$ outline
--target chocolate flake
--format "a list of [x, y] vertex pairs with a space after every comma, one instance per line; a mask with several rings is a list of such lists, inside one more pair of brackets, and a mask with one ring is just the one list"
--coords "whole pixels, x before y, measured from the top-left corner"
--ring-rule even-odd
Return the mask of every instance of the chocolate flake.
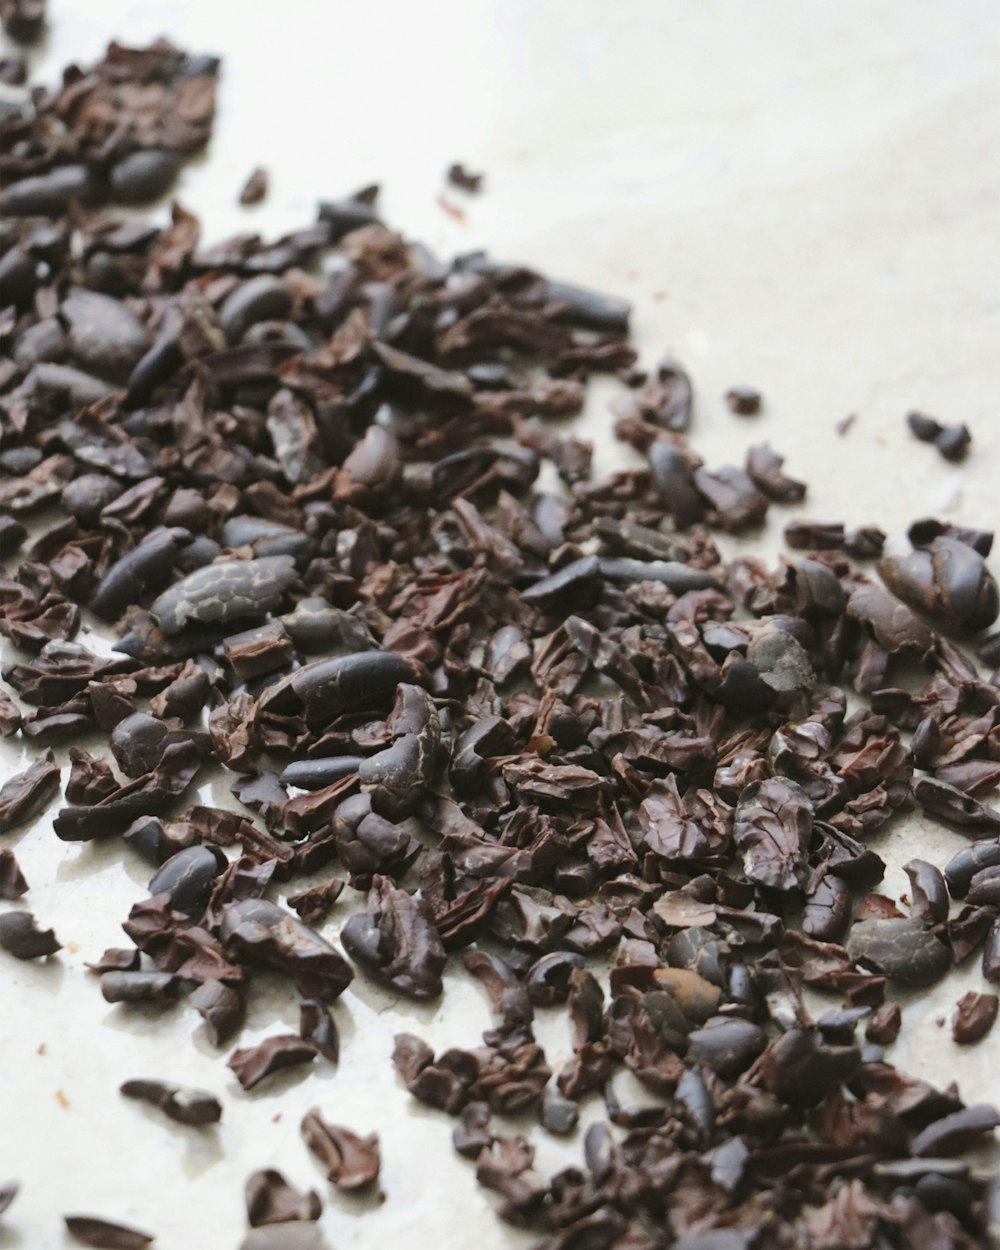
[[351, 1191], [367, 1187], [377, 1179], [380, 1171], [380, 1155], [378, 1135], [361, 1137], [345, 1127], [331, 1124], [324, 1120], [319, 1109], [314, 1107], [307, 1112], [301, 1123], [301, 1132], [307, 1146], [324, 1167], [328, 1179], [342, 1190]]
[[135, 1229], [129, 1226], [97, 1217], [78, 1215], [65, 1215], [64, 1220], [68, 1231], [73, 1238], [81, 1244], [103, 1250], [140, 1250], [154, 1241], [154, 1236]]
[[227, 1062], [227, 1066], [233, 1071], [244, 1090], [250, 1090], [269, 1076], [282, 1069], [311, 1063], [315, 1059], [318, 1049], [313, 1043], [295, 1034], [282, 1034], [267, 1038], [256, 1046], [235, 1050]]
[[56, 938], [53, 929], [40, 930], [33, 914], [27, 911], [9, 911], [0, 914], [0, 946], [16, 958], [22, 960], [30, 960], [53, 955], [62, 949], [62, 945]]

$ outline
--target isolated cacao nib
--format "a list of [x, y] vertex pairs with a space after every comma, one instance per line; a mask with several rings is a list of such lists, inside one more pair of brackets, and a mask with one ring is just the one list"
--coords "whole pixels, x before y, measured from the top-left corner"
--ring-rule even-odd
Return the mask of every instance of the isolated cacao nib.
[[980, 1041], [989, 1033], [996, 1021], [1000, 1000], [995, 994], [983, 994], [971, 991], [959, 998], [956, 1007], [956, 1012], [952, 1022], [952, 1035], [955, 1042], [962, 1045], [969, 1045]]
[[361, 1137], [345, 1127], [331, 1124], [324, 1120], [318, 1108], [314, 1107], [306, 1113], [301, 1124], [301, 1132], [307, 1146], [325, 1168], [328, 1179], [341, 1189], [350, 1191], [366, 1188], [378, 1178], [381, 1164], [378, 1136]]
[[94, 1247], [100, 1250], [141, 1250], [155, 1240], [154, 1236], [138, 1230], [132, 1227], [98, 1217], [79, 1215], [67, 1215], [63, 1217], [68, 1231], [74, 1240], [84, 1245]]
[[62, 948], [52, 929], [40, 930], [33, 914], [27, 911], [7, 911], [0, 914], [0, 946], [17, 959], [28, 960], [47, 957], [56, 953]]
[[879, 572], [890, 589], [908, 604], [923, 613], [944, 632], [962, 635], [978, 632], [992, 624], [1000, 613], [1000, 593], [995, 580], [979, 553], [959, 539], [941, 535], [903, 558], [887, 557], [879, 562]]
[[7, 780], [0, 789], [0, 829], [7, 832], [27, 822], [43, 811], [58, 790], [61, 770], [56, 766], [51, 749], [47, 751], [23, 772]]
[[269, 1168], [258, 1170], [250, 1174], [245, 1184], [245, 1197], [248, 1221], [253, 1228], [295, 1221], [317, 1221], [322, 1213], [322, 1202], [315, 1190], [301, 1191], [292, 1186], [278, 1170]]
[[119, 1091], [126, 1097], [144, 1101], [156, 1107], [171, 1119], [182, 1124], [194, 1126], [216, 1123], [222, 1118], [222, 1106], [213, 1095], [201, 1090], [185, 1088], [154, 1080], [135, 1079], [124, 1082]]

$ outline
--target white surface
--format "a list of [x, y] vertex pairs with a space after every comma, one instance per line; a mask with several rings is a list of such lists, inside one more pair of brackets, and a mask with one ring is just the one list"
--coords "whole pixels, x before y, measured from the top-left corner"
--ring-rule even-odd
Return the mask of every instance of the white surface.
[[[52, 31], [38, 68], [50, 81], [68, 59], [92, 60], [113, 35], [137, 44], [164, 32], [184, 47], [225, 55], [218, 126], [207, 160], [184, 171], [178, 198], [202, 216], [207, 240], [236, 231], [278, 232], [312, 221], [317, 200], [381, 179], [386, 218], [445, 254], [478, 246], [635, 300], [634, 333], [647, 365], [669, 348], [691, 367], [699, 397], [692, 441], [711, 464], [740, 461], [749, 442], [768, 439], [809, 484], [808, 516], [881, 525], [899, 543], [911, 518], [931, 512], [976, 524], [1000, 523], [996, 499], [1000, 241], [996, 119], [1000, 116], [1000, 21], [995, 3], [723, 3], [719, 0], [606, 0], [248, 4], [231, 1], [52, 3]], [[410, 1027], [436, 1046], [474, 1044], [489, 1020], [482, 994], [464, 978], [452, 977], [441, 1005], [418, 1009], [375, 992], [359, 977], [334, 1009], [345, 1042], [339, 1071], [280, 1078], [245, 1096], [188, 1011], [150, 1012], [106, 1005], [82, 963], [123, 940], [118, 927], [150, 874], [117, 843], [64, 846], [44, 821], [3, 841], [16, 850], [32, 889], [21, 903], [55, 926], [68, 950], [45, 966], [3, 960], [0, 969], [0, 1179], [17, 1175], [24, 1189], [0, 1229], [0, 1249], [64, 1247], [59, 1213], [83, 1210], [155, 1230], [159, 1250], [227, 1250], [244, 1230], [242, 1183], [253, 1167], [274, 1166], [323, 1192], [331, 1246], [498, 1250], [532, 1241], [495, 1221], [470, 1167], [450, 1149], [451, 1119], [418, 1106], [397, 1082], [389, 1062], [392, 1033]], [[961, 1051], [938, 1024], [964, 989], [983, 984], [974, 966], [908, 1005], [898, 1064], [937, 1081], [957, 1080], [966, 1099], [996, 1097], [1000, 1035]], [[315, 1103], [331, 1120], [382, 1134], [384, 1204], [335, 1196], [300, 1143], [297, 1121]], [[219, 1130], [183, 1130], [116, 1094], [117, 1084], [128, 1076], [162, 1077], [211, 1089], [225, 1098]], [[907, 816], [873, 844], [891, 863], [887, 892], [906, 887], [897, 865], [916, 853], [940, 863], [965, 840]], [[957, 469], [905, 434], [901, 415], [913, 405], [972, 428], [976, 454]], [[455, 158], [487, 173], [482, 197], [445, 191], [468, 215], [459, 225], [438, 206], [443, 170]], [[296, 1022], [291, 994], [255, 993], [245, 1042]], [[600, 387], [586, 422], [602, 467], [627, 460], [627, 450], [602, 440], [612, 388]], [[744, 422], [728, 413], [720, 395], [738, 381], [764, 390], [766, 414]], [[250, 212], [235, 206], [241, 183], [257, 163], [272, 173], [269, 200]], [[555, 1067], [569, 1054], [559, 1018], [538, 1029]], [[560, 1166], [563, 1149], [537, 1133], [541, 1168]], [[769, 550], [789, 511], [772, 509]], [[832, 427], [850, 411], [859, 417], [844, 439]], [[0, 764], [11, 771], [24, 763], [6, 743]], [[333, 936], [351, 904], [340, 901], [327, 931]]]

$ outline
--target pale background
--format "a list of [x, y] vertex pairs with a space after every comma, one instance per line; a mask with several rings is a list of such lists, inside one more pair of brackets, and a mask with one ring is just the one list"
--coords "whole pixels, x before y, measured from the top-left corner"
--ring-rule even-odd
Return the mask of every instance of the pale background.
[[[741, 462], [747, 444], [767, 438], [810, 485], [808, 516], [880, 525], [902, 544], [908, 520], [931, 512], [970, 524], [995, 525], [998, 446], [1000, 10], [994, 2], [728, 3], [717, 0], [603, 0], [249, 4], [236, 0], [55, 2], [37, 71], [51, 82], [66, 61], [95, 59], [112, 36], [138, 44], [164, 33], [191, 50], [224, 54], [218, 125], [207, 159], [184, 170], [177, 195], [204, 219], [206, 240], [237, 231], [280, 232], [312, 221], [316, 202], [380, 179], [387, 219], [446, 254], [476, 246], [633, 299], [635, 338], [648, 365], [669, 348], [691, 368], [699, 396], [692, 440], [710, 463]], [[280, 1078], [245, 1096], [184, 1008], [163, 1014], [106, 1005], [82, 963], [123, 939], [118, 927], [150, 873], [117, 845], [63, 846], [44, 820], [2, 840], [16, 850], [32, 889], [23, 901], [72, 948], [46, 965], [0, 961], [0, 1180], [16, 1175], [24, 1189], [0, 1228], [0, 1249], [43, 1250], [66, 1246], [60, 1212], [98, 1213], [156, 1231], [160, 1250], [228, 1250], [245, 1227], [241, 1184], [253, 1167], [274, 1166], [327, 1198], [323, 1224], [333, 1247], [505, 1250], [534, 1240], [496, 1222], [468, 1164], [450, 1150], [451, 1119], [414, 1104], [389, 1065], [392, 1033], [410, 1027], [436, 1045], [473, 1045], [490, 1020], [479, 990], [456, 976], [438, 1007], [402, 1007], [358, 978], [334, 1010], [345, 1042], [339, 1071]], [[909, 1004], [895, 1061], [938, 1082], [955, 1078], [968, 1101], [999, 1095], [1000, 1034], [967, 1051], [951, 1044], [946, 1018], [961, 991], [984, 986], [975, 965]], [[384, 1204], [334, 1196], [298, 1138], [298, 1119], [317, 1102], [328, 1119], [382, 1135]], [[219, 1130], [183, 1130], [115, 1093], [123, 1078], [153, 1076], [203, 1086], [225, 1097]], [[897, 866], [916, 853], [942, 863], [964, 840], [909, 815], [874, 845], [892, 865], [884, 889], [897, 895], [907, 884]], [[974, 456], [956, 468], [906, 434], [901, 416], [914, 405], [973, 429]], [[458, 158], [486, 174], [486, 192], [476, 199], [446, 190], [468, 219], [458, 224], [437, 203], [447, 165]], [[243, 1044], [296, 1021], [290, 995], [259, 992]], [[609, 438], [608, 388], [598, 387], [585, 424], [606, 467], [628, 458]], [[752, 383], [765, 393], [766, 413], [751, 421], [732, 417], [720, 398], [730, 383]], [[257, 163], [269, 168], [273, 187], [265, 205], [250, 211], [235, 206], [241, 183]], [[539, 1026], [554, 1067], [569, 1055], [559, 1016]], [[538, 1133], [540, 1166], [552, 1170], [578, 1155]], [[19, 748], [3, 744], [0, 769], [24, 767]], [[350, 906], [342, 899], [326, 931], [334, 937]], [[788, 512], [773, 508], [769, 552]], [[833, 426], [850, 412], [858, 419], [844, 439]]]

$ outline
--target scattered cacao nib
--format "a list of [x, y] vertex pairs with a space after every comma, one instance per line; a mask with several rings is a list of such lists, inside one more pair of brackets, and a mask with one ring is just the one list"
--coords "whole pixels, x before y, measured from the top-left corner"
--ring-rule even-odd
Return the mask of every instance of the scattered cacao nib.
[[748, 451], [745, 465], [746, 471], [755, 486], [770, 499], [780, 503], [788, 503], [799, 502], [805, 497], [807, 490], [806, 484], [788, 476], [781, 471], [785, 459], [770, 448], [769, 444], [765, 443], [751, 447]]
[[947, 460], [953, 462], [960, 462], [965, 458], [971, 445], [972, 437], [967, 427], [963, 424], [958, 424], [943, 427], [936, 435], [933, 441], [940, 454]]
[[1000, 1114], [995, 1107], [985, 1104], [976, 1104], [951, 1113], [935, 1120], [911, 1141], [911, 1151], [914, 1156], [932, 1157], [938, 1155], [948, 1156], [961, 1153], [976, 1143], [981, 1136], [1000, 1126]]
[[441, 976], [447, 958], [426, 904], [397, 887], [387, 878], [376, 875], [372, 881], [365, 912], [353, 914], [341, 931], [341, 939], [347, 952], [376, 979], [415, 999], [434, 998], [441, 994], [443, 987]]
[[955, 1042], [962, 1045], [969, 1045], [980, 1041], [990, 1032], [996, 1020], [1000, 1001], [996, 995], [979, 993], [971, 991], [961, 997], [956, 1004], [956, 1011], [952, 1023], [952, 1035]]
[[267, 1077], [285, 1068], [312, 1063], [319, 1051], [313, 1043], [295, 1034], [282, 1034], [267, 1038], [255, 1047], [234, 1050], [226, 1065], [233, 1071], [244, 1090], [250, 1090]]
[[334, 1065], [339, 1061], [340, 1044], [339, 1035], [331, 1013], [325, 1004], [312, 1000], [303, 1000], [300, 1004], [300, 1023], [299, 1032], [301, 1037], [315, 1046], [318, 1052]]
[[46, 750], [28, 769], [6, 781], [0, 790], [0, 830], [7, 832], [31, 820], [46, 808], [58, 790], [61, 772], [56, 764], [51, 750]]
[[883, 1003], [874, 1010], [866, 1023], [865, 1036], [867, 1040], [881, 1046], [887, 1046], [894, 1042], [898, 1036], [902, 1022], [902, 1013], [898, 1003], [888, 1001]]
[[342, 878], [333, 878], [328, 881], [304, 890], [289, 894], [287, 900], [289, 905], [298, 915], [304, 923], [314, 928], [325, 920], [336, 901], [342, 893], [345, 883]]
[[53, 929], [40, 930], [32, 913], [27, 911], [7, 911], [0, 914], [0, 946], [16, 958], [22, 960], [30, 960], [50, 956], [62, 949], [62, 945], [56, 938]]
[[985, 558], [989, 556], [993, 545], [994, 536], [993, 531], [957, 526], [949, 522], [942, 522], [932, 518], [923, 518], [912, 522], [907, 531], [907, 537], [913, 547], [926, 546], [935, 539], [943, 536], [956, 539], [967, 544]]
[[472, 194], [479, 193], [482, 189], [484, 176], [480, 173], [473, 173], [467, 170], [462, 163], [452, 163], [446, 173], [446, 180], [453, 186]]
[[119, 1091], [126, 1097], [147, 1102], [156, 1107], [171, 1119], [185, 1125], [198, 1126], [220, 1122], [222, 1114], [222, 1106], [213, 1095], [201, 1090], [185, 1088], [154, 1080], [135, 1079], [124, 1082]]
[[906, 422], [911, 432], [919, 441], [934, 442], [944, 428], [938, 420], [924, 413], [914, 410], [906, 415]]
[[6, 34], [14, 41], [24, 44], [34, 44], [41, 36], [45, 25], [47, 0], [3, 0], [0, 10], [0, 21]]
[[959, 539], [941, 535], [903, 558], [886, 557], [879, 562], [878, 570], [889, 589], [907, 604], [925, 614], [933, 624], [947, 633], [962, 635], [978, 632], [992, 624], [1000, 613], [1000, 595], [996, 582], [979, 553]]
[[301, 1132], [307, 1146], [324, 1168], [328, 1179], [342, 1190], [349, 1191], [365, 1188], [377, 1180], [381, 1165], [378, 1135], [361, 1137], [345, 1127], [331, 1124], [324, 1120], [319, 1109], [315, 1107], [307, 1112], [301, 1123]]
[[760, 392], [751, 387], [745, 386], [733, 386], [726, 391], [725, 398], [727, 405], [734, 414], [744, 416], [755, 415], [761, 411], [762, 399]]
[[244, 206], [250, 206], [259, 203], [266, 197], [269, 187], [269, 176], [267, 170], [262, 167], [257, 167], [249, 175], [239, 194], [239, 203]]
[[179, 982], [177, 977], [167, 972], [129, 971], [107, 971], [101, 974], [100, 985], [102, 995], [108, 1003], [156, 1002], [165, 1003], [172, 1001], [179, 991]]
[[65, 1215], [64, 1219], [66, 1227], [72, 1238], [81, 1244], [103, 1250], [139, 1250], [155, 1241], [154, 1236], [135, 1229], [129, 1226], [97, 1217], [80, 1215]]
[[89, 962], [85, 965], [92, 971], [98, 974], [111, 971], [139, 971], [141, 956], [139, 950], [134, 948], [107, 948], [98, 960]]
[[258, 1170], [250, 1174], [245, 1184], [245, 1197], [248, 1221], [253, 1228], [296, 1221], [317, 1221], [322, 1213], [322, 1202], [315, 1190], [301, 1191], [292, 1186], [278, 1170], [270, 1168]]
[[5, 849], [0, 851], [0, 899], [8, 901], [17, 899], [27, 892], [29, 888], [28, 884], [21, 871], [13, 851]]
[[187, 1002], [198, 1011], [204, 1021], [206, 1033], [211, 1043], [217, 1047], [225, 1044], [241, 1027], [245, 1016], [246, 1006], [245, 999], [239, 990], [213, 979], [200, 984], [188, 997]]
[[853, 926], [848, 936], [847, 950], [852, 959], [906, 986], [924, 986], [940, 979], [947, 971], [951, 962], [945, 945], [918, 920], [905, 918], [887, 918], [860, 921]]
[[912, 788], [913, 795], [925, 812], [944, 823], [972, 836], [977, 833], [1000, 833], [1000, 813], [982, 804], [965, 792], [945, 782], [929, 776], [922, 776], [915, 781]]
[[276, 905], [256, 897], [228, 903], [223, 910], [220, 927], [220, 935], [225, 945], [243, 959], [264, 964], [291, 977], [303, 994], [329, 1002], [341, 993], [351, 981], [353, 973], [349, 965], [332, 946], [311, 929]]

